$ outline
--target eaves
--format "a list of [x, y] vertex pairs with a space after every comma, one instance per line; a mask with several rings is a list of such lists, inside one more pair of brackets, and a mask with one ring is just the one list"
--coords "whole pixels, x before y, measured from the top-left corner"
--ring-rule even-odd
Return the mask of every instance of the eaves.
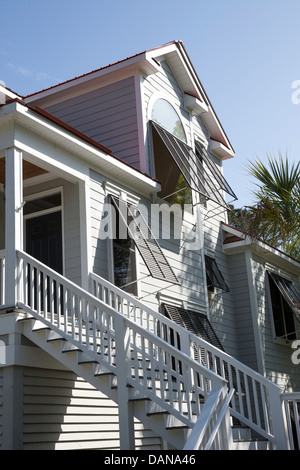
[[77, 157], [84, 161], [87, 166], [91, 166], [102, 174], [126, 183], [130, 188], [144, 195], [149, 195], [160, 190], [160, 183], [146, 174], [128, 164], [117, 157], [108, 149], [92, 139], [54, 117], [40, 108], [32, 108], [19, 100], [15, 100], [10, 103], [0, 107], [0, 125], [5, 123], [12, 122], [17, 123], [37, 134], [47, 140], [53, 142]]

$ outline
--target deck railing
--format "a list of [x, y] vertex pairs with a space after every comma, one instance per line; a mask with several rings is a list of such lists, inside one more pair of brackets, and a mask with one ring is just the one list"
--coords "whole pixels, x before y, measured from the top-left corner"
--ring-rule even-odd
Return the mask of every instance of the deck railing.
[[235, 389], [231, 402], [231, 415], [251, 428], [279, 448], [286, 448], [287, 443], [282, 413], [278, 412], [281, 408], [280, 394], [281, 390], [278, 386], [258, 373], [237, 360], [178, 325], [161, 314], [151, 309], [134, 297], [93, 273], [89, 276], [91, 283], [90, 287], [92, 294], [114, 308], [124, 316], [139, 324], [155, 335], [160, 336], [163, 340], [179, 349], [227, 381], [229, 389]]
[[289, 438], [290, 448], [292, 450], [300, 450], [300, 392], [296, 393], [286, 393], [282, 394], [281, 398], [284, 406], [284, 410], [286, 419]]
[[130, 319], [119, 313], [113, 308], [23, 252], [17, 252], [19, 279], [18, 286], [18, 306], [50, 327], [55, 332], [88, 354], [103, 367], [117, 376], [118, 389], [132, 387], [135, 398], [147, 398], [177, 419], [184, 425], [192, 427], [211, 393], [216, 389], [224, 388], [226, 384], [225, 380], [172, 345]]
[[229, 431], [230, 423], [230, 416], [229, 405], [234, 393], [233, 389], [228, 393], [227, 389], [222, 388], [222, 389], [213, 391], [207, 401], [203, 409], [188, 438], [183, 450], [216, 450], [220, 449], [225, 450], [230, 450], [232, 447], [232, 436]]
[[5, 250], [0, 250], [0, 308], [5, 305]]
[[[36, 318], [40, 318], [54, 330], [60, 333], [88, 352], [94, 351], [108, 370], [115, 371], [122, 363], [125, 354], [128, 371], [128, 383], [135, 387], [136, 392], [149, 397], [168, 411], [173, 408], [174, 415], [190, 425], [206, 400], [210, 392], [219, 386], [218, 379], [227, 384], [227, 390], [235, 389], [230, 404], [231, 415], [256, 431], [271, 442], [275, 448], [287, 448], [287, 438], [281, 391], [278, 386], [217, 348], [189, 332], [128, 294], [96, 275], [91, 274], [91, 294], [87, 292], [23, 252], [17, 251], [18, 266], [16, 283], [17, 289], [18, 306], [32, 313]], [[6, 256], [4, 251], [0, 251], [0, 305], [5, 306], [5, 266]], [[121, 338], [129, 338], [128, 348], [117, 361], [116, 352], [116, 339], [119, 334]], [[296, 434], [295, 448], [299, 443], [299, 416], [295, 412], [295, 402], [290, 402], [294, 410]], [[186, 403], [195, 403], [187, 399], [191, 386], [198, 400], [193, 408]], [[168, 388], [175, 390], [173, 398], [165, 399]], [[142, 363], [145, 371], [137, 377]], [[164, 377], [160, 384], [157, 376]], [[172, 380], [173, 387], [165, 384]], [[122, 331], [117, 332], [120, 324]], [[289, 429], [294, 429], [291, 423]]]

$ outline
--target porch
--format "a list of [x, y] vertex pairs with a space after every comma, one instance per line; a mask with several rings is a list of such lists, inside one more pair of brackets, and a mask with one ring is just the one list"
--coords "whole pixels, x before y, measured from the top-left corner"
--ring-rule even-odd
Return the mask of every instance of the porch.
[[45, 160], [13, 147], [0, 152], [0, 303], [1, 309], [13, 308], [16, 304], [16, 250], [23, 250], [55, 271], [79, 285], [87, 285], [87, 268], [82, 266], [82, 260], [86, 260], [86, 245], [82, 246], [86, 225], [85, 215], [83, 218], [85, 203], [85, 184], [70, 173], [58, 171], [56, 167], [45, 164]]

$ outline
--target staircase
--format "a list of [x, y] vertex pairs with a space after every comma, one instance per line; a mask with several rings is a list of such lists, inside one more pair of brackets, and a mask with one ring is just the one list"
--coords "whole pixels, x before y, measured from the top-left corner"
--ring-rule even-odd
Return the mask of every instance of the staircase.
[[[103, 393], [119, 406], [121, 449], [134, 449], [133, 416], [164, 439], [170, 448], [191, 450], [241, 448], [263, 444], [270, 448], [286, 448], [286, 438], [278, 407], [281, 407], [280, 394], [277, 386], [231, 357], [187, 331], [96, 275], [91, 275], [91, 288], [89, 293], [40, 263], [25, 253], [18, 251], [18, 306], [21, 310], [20, 319], [23, 326], [23, 334], [34, 343]], [[243, 427], [235, 437], [231, 420], [236, 419]]]

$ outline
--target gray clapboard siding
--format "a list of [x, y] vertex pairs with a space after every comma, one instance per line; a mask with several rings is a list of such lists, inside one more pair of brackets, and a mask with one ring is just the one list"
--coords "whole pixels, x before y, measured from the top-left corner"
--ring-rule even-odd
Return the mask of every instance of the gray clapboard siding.
[[236, 338], [238, 350], [237, 358], [253, 369], [257, 370], [257, 365], [252, 318], [251, 311], [251, 303], [249, 289], [245, 253], [228, 256], [229, 265], [231, 274], [232, 295], [234, 304], [234, 310], [236, 334]]
[[[273, 319], [272, 309], [267, 292], [267, 287], [266, 262], [258, 256], [253, 255], [253, 261], [257, 300], [259, 321], [262, 335], [262, 346], [265, 359], [265, 367], [267, 376], [277, 384], [284, 388], [284, 391], [299, 390], [300, 385], [299, 366], [293, 364], [291, 358], [294, 351], [291, 347], [291, 343], [285, 344], [280, 344], [274, 340], [272, 325]], [[286, 276], [291, 279], [298, 288], [298, 278], [286, 272]], [[284, 276], [284, 271], [279, 273]], [[274, 265], [272, 269], [277, 269]]]
[[102, 240], [99, 235], [101, 220], [103, 212], [103, 207], [105, 200], [105, 196], [102, 185], [102, 177], [97, 173], [91, 170], [90, 175], [90, 227], [91, 231], [90, 234], [91, 238], [90, 243], [91, 243], [92, 271], [104, 278], [108, 280], [108, 255], [107, 251], [108, 244], [108, 240]]
[[2, 411], [3, 407], [3, 370], [1, 367], [0, 372], [0, 448], [1, 450], [2, 442], [2, 436], [3, 432], [2, 430], [3, 418], [2, 420], [3, 415]]
[[233, 270], [230, 265], [227, 257], [223, 252], [223, 235], [221, 222], [226, 221], [226, 215], [225, 210], [212, 201], [207, 201], [207, 208], [203, 208], [204, 246], [206, 253], [214, 258], [230, 290], [229, 294], [216, 288], [215, 293], [208, 293], [210, 318], [212, 324], [223, 346], [228, 353], [238, 357], [238, 343], [236, 327], [236, 317], [235, 313], [233, 293], [235, 289], [235, 282], [233, 276]]
[[[23, 428], [23, 450], [53, 450], [92, 449], [119, 450], [119, 428], [118, 407], [102, 393], [70, 371], [47, 370], [43, 369], [24, 368], [24, 390], [23, 407], [24, 411]], [[135, 427], [136, 448], [140, 450], [147, 449], [161, 449], [161, 440], [150, 430], [145, 430], [143, 424], [136, 420]]]
[[193, 116], [192, 119], [193, 129], [194, 127], [195, 138], [200, 141], [209, 142], [210, 138], [209, 132], [208, 131], [200, 116]]
[[[174, 300], [180, 299], [183, 301], [193, 301], [199, 304], [205, 304], [205, 298], [203, 282], [203, 271], [202, 260], [200, 252], [189, 250], [181, 237], [181, 240], [157, 238], [158, 241], [163, 251], [181, 284], [180, 286], [171, 286], [166, 282], [159, 281], [149, 277], [145, 279], [141, 282], [141, 295], [145, 301], [150, 302], [150, 297], [158, 291], [163, 294], [175, 297]], [[192, 227], [191, 223], [182, 219], [181, 234], [188, 234]], [[141, 260], [140, 269], [140, 277], [142, 278], [148, 274], [148, 270]], [[151, 223], [151, 227], [155, 234], [159, 233], [158, 227], [153, 224], [159, 222], [156, 220]], [[168, 225], [168, 214], [162, 212], [162, 221]], [[148, 209], [150, 215], [150, 205], [148, 201], [142, 200], [142, 202]], [[157, 299], [156, 301], [156, 309], [158, 308]]]
[[[5, 197], [4, 192], [0, 192], [0, 225], [1, 227], [5, 227]], [[5, 249], [5, 230], [0, 230], [0, 250]]]
[[47, 111], [51, 113], [75, 128], [79, 130], [112, 150], [115, 155], [129, 163], [140, 167], [139, 158], [139, 148], [137, 122], [136, 102], [134, 76], [126, 79], [86, 93], [57, 104], [48, 107]]

